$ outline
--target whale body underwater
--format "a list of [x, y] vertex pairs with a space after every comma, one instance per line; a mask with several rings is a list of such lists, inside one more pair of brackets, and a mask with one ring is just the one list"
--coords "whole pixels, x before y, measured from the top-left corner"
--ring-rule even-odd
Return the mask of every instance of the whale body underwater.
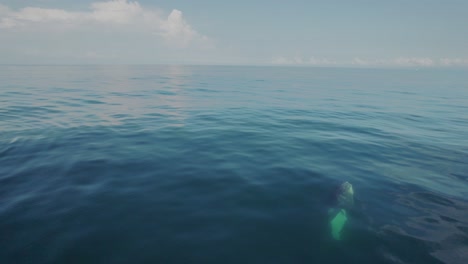
[[332, 199], [332, 206], [328, 209], [329, 223], [331, 235], [335, 240], [342, 240], [342, 232], [348, 220], [348, 213], [354, 205], [354, 191], [352, 185], [347, 181], [340, 184], [336, 189], [333, 194]]

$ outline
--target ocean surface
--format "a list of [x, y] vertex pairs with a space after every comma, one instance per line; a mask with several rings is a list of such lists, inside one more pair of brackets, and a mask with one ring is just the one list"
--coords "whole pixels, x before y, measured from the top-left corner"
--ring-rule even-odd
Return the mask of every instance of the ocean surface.
[[[14, 66], [2, 65], [0, 69], [0, 264], [49, 263], [371, 263], [468, 263], [468, 70], [442, 69], [355, 69], [288, 67], [198, 66]], [[327, 214], [330, 194], [343, 180], [353, 184], [355, 201], [340, 241], [331, 239]]]

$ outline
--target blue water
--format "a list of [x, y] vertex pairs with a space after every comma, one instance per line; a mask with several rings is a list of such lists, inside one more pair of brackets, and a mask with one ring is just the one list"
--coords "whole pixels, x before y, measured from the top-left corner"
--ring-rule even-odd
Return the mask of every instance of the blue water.
[[[466, 70], [415, 69], [387, 70], [283, 67], [199, 66], [0, 66], [0, 263], [359, 263], [467, 263], [468, 253], [468, 74]], [[340, 241], [330, 240], [326, 213], [329, 194], [341, 180], [353, 183], [356, 201]]]

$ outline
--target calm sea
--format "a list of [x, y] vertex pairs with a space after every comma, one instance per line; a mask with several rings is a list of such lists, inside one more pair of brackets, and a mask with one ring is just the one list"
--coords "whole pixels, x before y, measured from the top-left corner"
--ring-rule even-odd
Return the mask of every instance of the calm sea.
[[[87, 263], [425, 263], [468, 263], [468, 71], [447, 69], [347, 69], [288, 67], [195, 66], [0, 66], [0, 263]], [[327, 215], [329, 193], [342, 181], [349, 181], [354, 187], [355, 205], [348, 217], [341, 242], [330, 239]]]

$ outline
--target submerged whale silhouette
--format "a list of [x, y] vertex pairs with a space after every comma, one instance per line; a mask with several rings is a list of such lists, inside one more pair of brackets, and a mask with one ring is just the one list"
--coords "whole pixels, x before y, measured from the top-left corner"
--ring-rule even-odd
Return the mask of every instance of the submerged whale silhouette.
[[354, 191], [352, 185], [348, 182], [342, 182], [338, 187], [333, 194], [332, 200], [332, 205], [329, 209], [328, 212], [330, 219], [330, 225], [331, 233], [332, 237], [336, 240], [341, 240], [341, 234], [346, 223], [348, 219], [347, 213], [354, 205]]

